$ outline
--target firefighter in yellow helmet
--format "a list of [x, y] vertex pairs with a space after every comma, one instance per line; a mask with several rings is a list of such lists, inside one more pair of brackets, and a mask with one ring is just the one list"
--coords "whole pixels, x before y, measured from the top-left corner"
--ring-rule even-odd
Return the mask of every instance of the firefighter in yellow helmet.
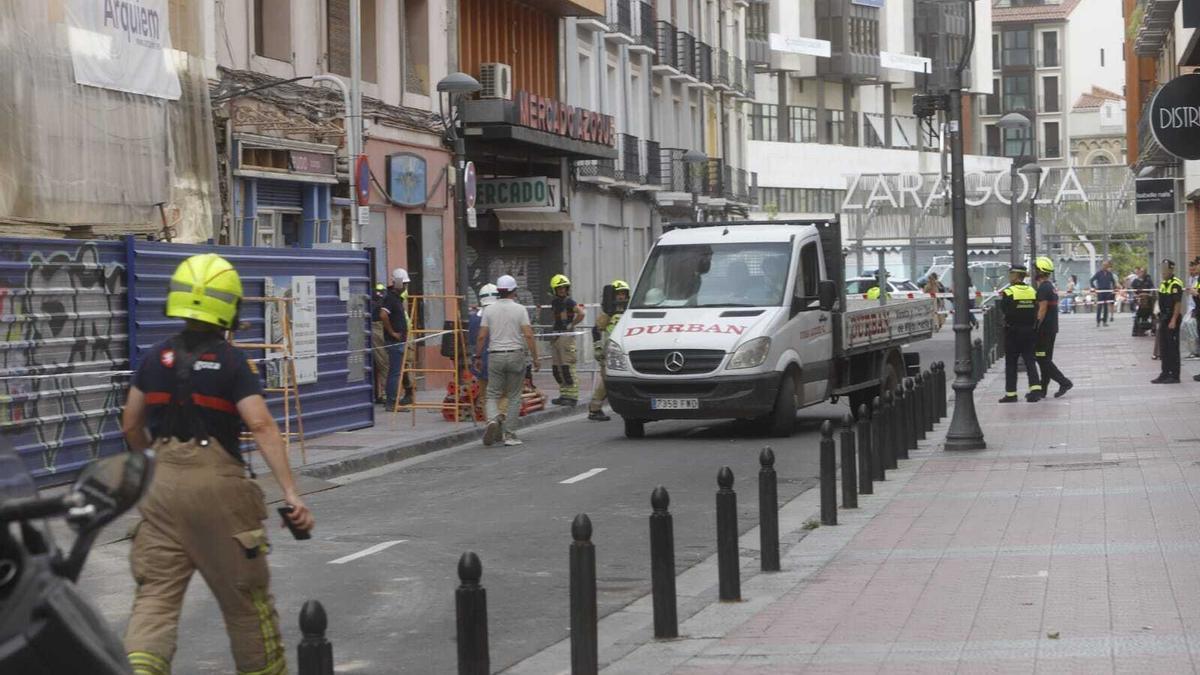
[[1037, 329], [1035, 356], [1041, 376], [1042, 396], [1045, 396], [1049, 384], [1052, 380], [1060, 386], [1054, 396], [1060, 398], [1073, 388], [1073, 382], [1060, 371], [1053, 361], [1054, 347], [1058, 330], [1058, 295], [1053, 283], [1054, 263], [1049, 257], [1041, 256], [1035, 262], [1036, 269]]
[[556, 274], [551, 278], [550, 285], [553, 295], [551, 306], [553, 317], [552, 333], [558, 334], [551, 339], [552, 373], [559, 386], [559, 397], [552, 400], [552, 404], [570, 407], [578, 404], [579, 386], [575, 367], [577, 362], [577, 345], [576, 336], [572, 334], [576, 327], [584, 318], [584, 309], [570, 296], [571, 284], [570, 279], [562, 274]]
[[278, 428], [266, 405], [257, 368], [225, 340], [225, 332], [236, 327], [243, 290], [239, 275], [230, 263], [216, 254], [201, 254], [182, 261], [169, 282], [165, 315], [185, 320], [183, 331], [146, 352], [133, 378], [122, 418], [122, 430], [131, 451], [153, 450], [158, 456], [155, 479], [140, 506], [142, 519], [135, 532], [130, 557], [137, 592], [124, 642], [134, 674], [166, 675], [175, 652], [181, 606], [190, 579], [197, 570], [206, 581], [222, 610], [238, 673], [286, 674], [285, 654], [269, 584], [266, 508], [261, 488], [247, 476], [239, 448], [240, 430], [248, 427], [276, 479], [291, 513], [287, 516], [295, 530], [308, 533], [315, 522], [296, 489]]
[[607, 397], [606, 387], [604, 381], [606, 374], [605, 356], [607, 344], [622, 315], [626, 310], [630, 297], [630, 287], [624, 280], [616, 279], [610, 286], [611, 300], [606, 299], [596, 321], [596, 325], [593, 331], [594, 353], [600, 369], [600, 377], [596, 382], [590, 403], [588, 419], [594, 421], [607, 421], [611, 419], [603, 410], [603, 405]]
[[1000, 403], [1010, 403], [1019, 401], [1017, 391], [1018, 359], [1024, 360], [1030, 388], [1025, 397], [1028, 402], [1040, 401], [1043, 393], [1035, 356], [1037, 309], [1036, 291], [1025, 283], [1027, 268], [1023, 265], [1014, 265], [1009, 272], [1009, 284], [1001, 293], [998, 303], [1005, 321], [1005, 395], [1000, 399]]

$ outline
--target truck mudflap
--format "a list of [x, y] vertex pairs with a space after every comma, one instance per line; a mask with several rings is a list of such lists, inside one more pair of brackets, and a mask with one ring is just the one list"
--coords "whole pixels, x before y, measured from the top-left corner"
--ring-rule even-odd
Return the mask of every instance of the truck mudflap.
[[649, 380], [634, 378], [606, 377], [605, 384], [609, 402], [615, 412], [626, 419], [641, 420], [750, 418], [764, 416], [772, 411], [782, 375], [777, 372], [749, 376], [712, 378], [703, 380]]

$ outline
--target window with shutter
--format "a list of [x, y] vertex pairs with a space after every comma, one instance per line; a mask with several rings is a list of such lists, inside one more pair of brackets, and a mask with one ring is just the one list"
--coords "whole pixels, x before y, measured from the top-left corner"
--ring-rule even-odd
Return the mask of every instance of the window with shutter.
[[[326, 0], [327, 22], [327, 65], [329, 72], [349, 78], [351, 68], [349, 0]], [[361, 0], [361, 10], [362, 80], [369, 82], [377, 82], [376, 55], [375, 7], [376, 0]]]

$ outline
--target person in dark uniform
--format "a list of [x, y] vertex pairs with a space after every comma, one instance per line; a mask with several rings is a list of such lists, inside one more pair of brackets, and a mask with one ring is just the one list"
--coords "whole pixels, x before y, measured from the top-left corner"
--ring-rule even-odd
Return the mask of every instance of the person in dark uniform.
[[237, 672], [286, 675], [286, 659], [269, 582], [266, 512], [262, 489], [246, 473], [238, 441], [243, 424], [251, 432], [290, 509], [287, 517], [297, 530], [311, 531], [314, 519], [298, 494], [279, 429], [265, 402], [260, 378], [253, 363], [225, 340], [225, 331], [236, 328], [243, 289], [235, 268], [220, 256], [209, 253], [186, 258], [170, 278], [165, 315], [187, 321], [182, 332], [146, 352], [134, 376], [122, 417], [122, 431], [131, 452], [154, 451], [158, 459], [152, 485], [139, 507], [142, 519], [136, 527], [129, 558], [137, 589], [124, 643], [134, 675], [169, 675], [175, 650], [180, 612], [190, 578], [198, 571], [211, 589], [223, 614]]
[[1180, 384], [1181, 364], [1179, 331], [1182, 321], [1184, 284], [1175, 274], [1175, 262], [1165, 258], [1161, 265], [1162, 279], [1158, 293], [1159, 317], [1159, 352], [1161, 364], [1161, 374], [1151, 382], [1158, 384]]
[[1018, 402], [1017, 382], [1018, 370], [1018, 358], [1023, 359], [1028, 377], [1029, 390], [1025, 397], [1028, 402], [1038, 402], [1044, 394], [1035, 357], [1037, 311], [1037, 292], [1025, 283], [1027, 268], [1023, 265], [1014, 265], [1009, 272], [1009, 284], [1001, 293], [999, 304], [1005, 320], [1005, 365], [1006, 385], [1005, 396], [1000, 399], [1000, 403]]
[[1052, 280], [1054, 268], [1052, 259], [1043, 256], [1036, 259], [1037, 337], [1035, 355], [1041, 375], [1042, 395], [1043, 397], [1051, 380], [1060, 385], [1053, 397], [1060, 398], [1073, 388], [1073, 383], [1057, 367], [1053, 360], [1054, 349], [1058, 328], [1058, 296]]

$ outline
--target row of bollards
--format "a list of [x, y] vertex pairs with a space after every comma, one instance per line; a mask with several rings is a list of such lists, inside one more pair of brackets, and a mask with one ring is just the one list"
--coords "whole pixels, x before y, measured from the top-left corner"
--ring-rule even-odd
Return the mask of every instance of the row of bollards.
[[[873, 483], [886, 480], [886, 472], [897, 468], [899, 459], [905, 459], [947, 413], [947, 379], [944, 362], [936, 362], [927, 370], [909, 378], [843, 417], [840, 427], [842, 509], [858, 508], [858, 495], [873, 495]], [[596, 555], [591, 522], [586, 514], [578, 514], [571, 524], [572, 541], [569, 550], [570, 582], [570, 654], [572, 675], [594, 675], [599, 666]], [[649, 522], [654, 638], [669, 639], [678, 637], [673, 521], [667, 489], [661, 485], [652, 490]], [[458, 562], [459, 585], [455, 593], [459, 675], [486, 675], [490, 670], [486, 589], [481, 585], [482, 563], [474, 552], [465, 552]], [[719, 599], [726, 602], [741, 601], [737, 508], [733, 471], [726, 465], [717, 474], [716, 515]], [[778, 487], [774, 451], [767, 446], [759, 455], [759, 498], [761, 569], [765, 572], [780, 571]], [[325, 636], [327, 620], [324, 608], [315, 599], [305, 603], [300, 617], [303, 638], [297, 649], [299, 675], [333, 675], [332, 645]], [[820, 524], [837, 525], [837, 460], [833, 421], [825, 420], [820, 429]]]

